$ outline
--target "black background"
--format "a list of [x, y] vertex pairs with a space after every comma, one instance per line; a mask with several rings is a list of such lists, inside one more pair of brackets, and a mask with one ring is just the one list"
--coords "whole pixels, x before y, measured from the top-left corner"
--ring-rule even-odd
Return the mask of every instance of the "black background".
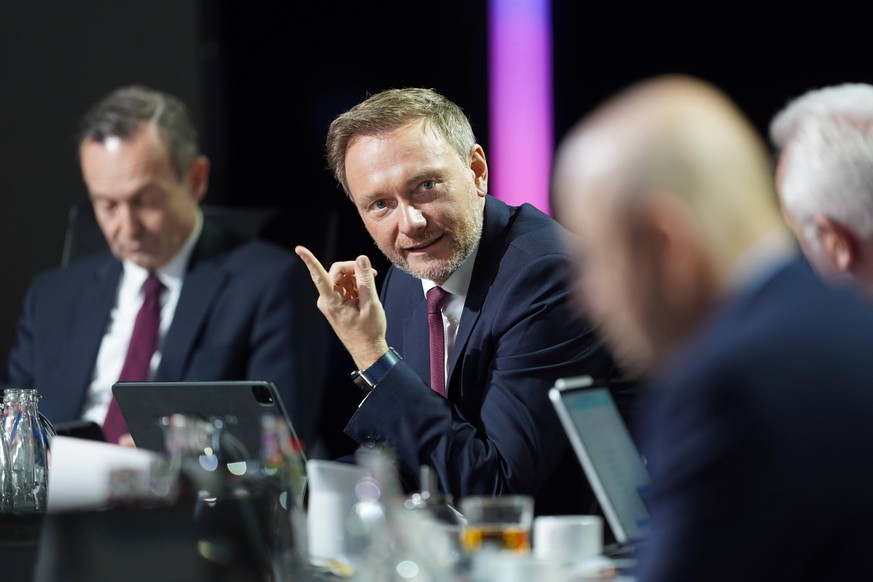
[[[487, 2], [483, 0], [390, 1], [312, 0], [285, 2], [211, 0], [80, 0], [68, 3], [4, 2], [0, 5], [0, 254], [3, 274], [0, 313], [0, 365], [5, 362], [27, 282], [37, 272], [59, 263], [68, 206], [86, 196], [77, 164], [74, 137], [79, 117], [95, 100], [117, 86], [138, 81], [175, 93], [188, 103], [201, 132], [201, 146], [214, 163], [207, 202], [243, 206], [281, 206], [303, 214], [333, 209], [340, 211], [344, 256], [376, 252], [351, 206], [326, 169], [323, 154], [323, 136], [332, 117], [373, 92], [390, 87], [417, 85], [435, 88], [460, 104], [470, 117], [479, 140], [488, 152]], [[806, 15], [769, 13], [764, 6], [710, 5], [679, 10], [661, 5], [641, 8], [622, 3], [602, 6], [575, 0], [553, 0], [553, 40], [555, 139], [559, 140], [576, 119], [613, 92], [648, 75], [672, 72], [693, 73], [717, 84], [738, 102], [762, 132], [771, 116], [789, 98], [812, 87], [841, 81], [873, 81], [868, 35], [861, 29], [863, 18], [829, 3]]]

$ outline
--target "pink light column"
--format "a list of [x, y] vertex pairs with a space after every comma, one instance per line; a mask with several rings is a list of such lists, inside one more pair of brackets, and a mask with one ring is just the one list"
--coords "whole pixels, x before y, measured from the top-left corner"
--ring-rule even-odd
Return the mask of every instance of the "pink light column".
[[486, 154], [489, 164], [489, 193], [512, 205], [528, 202], [550, 214], [548, 199], [549, 176], [553, 146], [553, 123], [551, 51], [551, 0], [489, 0], [488, 24], [489, 28], [489, 150]]

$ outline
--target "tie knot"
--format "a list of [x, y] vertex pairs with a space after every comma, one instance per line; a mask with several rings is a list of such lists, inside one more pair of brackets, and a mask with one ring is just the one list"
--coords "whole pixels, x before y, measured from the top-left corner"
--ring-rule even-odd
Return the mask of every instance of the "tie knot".
[[158, 277], [156, 276], [154, 272], [150, 272], [144, 284], [144, 293], [145, 297], [153, 296], [157, 296], [165, 287]]
[[439, 286], [435, 286], [427, 292], [427, 305], [429, 314], [433, 314], [439, 312], [443, 303], [450, 293]]

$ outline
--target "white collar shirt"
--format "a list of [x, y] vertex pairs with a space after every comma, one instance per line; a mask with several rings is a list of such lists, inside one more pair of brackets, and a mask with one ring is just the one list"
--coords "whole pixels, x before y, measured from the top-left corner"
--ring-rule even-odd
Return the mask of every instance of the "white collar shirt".
[[[444, 365], [448, 366], [455, 343], [464, 306], [471, 281], [473, 269], [478, 251], [478, 245], [464, 263], [440, 286], [451, 294], [444, 302], [441, 309], [444, 328], [444, 335], [446, 343], [445, 350], [445, 360]], [[434, 281], [422, 279], [423, 292], [426, 298], [428, 290], [438, 285]], [[448, 382], [448, 369], [445, 376]]]
[[[147, 270], [129, 261], [124, 261], [115, 303], [110, 312], [106, 330], [98, 352], [82, 415], [84, 420], [92, 420], [102, 425], [112, 398], [111, 387], [119, 378], [133, 330], [135, 319], [144, 299], [143, 286], [148, 274]], [[151, 359], [149, 378], [153, 377], [161, 359], [163, 341], [173, 319], [181, 292], [184, 276], [193, 249], [202, 231], [203, 213], [198, 211], [198, 216], [191, 234], [176, 256], [155, 272], [166, 289], [161, 296], [161, 317], [157, 350]]]

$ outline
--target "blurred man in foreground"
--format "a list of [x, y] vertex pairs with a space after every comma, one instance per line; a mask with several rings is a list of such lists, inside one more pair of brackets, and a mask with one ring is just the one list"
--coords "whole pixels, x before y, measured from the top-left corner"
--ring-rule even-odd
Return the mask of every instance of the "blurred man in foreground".
[[873, 296], [873, 86], [861, 83], [846, 83], [811, 90], [792, 100], [774, 116], [770, 126], [771, 139], [779, 154], [777, 170], [777, 187], [785, 216], [806, 256], [819, 272], [832, 281], [859, 285]]
[[651, 496], [652, 534], [639, 556], [638, 581], [832, 580], [869, 578], [873, 509], [873, 466], [867, 460], [873, 429], [872, 359], [867, 348], [873, 329], [873, 309], [851, 289], [828, 287], [796, 252], [777, 206], [767, 145], [740, 111], [719, 90], [695, 78], [667, 76], [646, 80], [614, 96], [571, 128], [556, 154], [553, 193], [556, 217], [579, 237], [567, 241], [586, 273], [574, 286], [587, 310], [625, 361], [651, 378], [638, 428], [654, 487]]

